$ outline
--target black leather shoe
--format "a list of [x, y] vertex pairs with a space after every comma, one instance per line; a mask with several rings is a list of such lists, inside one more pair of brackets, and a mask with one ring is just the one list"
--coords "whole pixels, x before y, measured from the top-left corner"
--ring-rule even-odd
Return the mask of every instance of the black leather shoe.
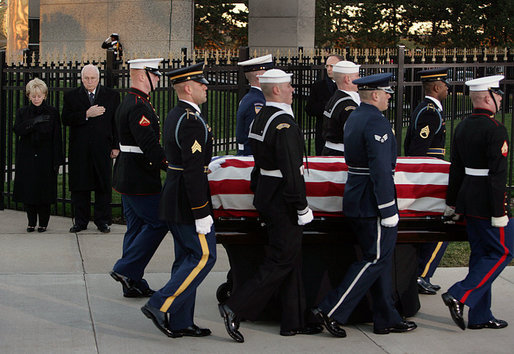
[[110, 233], [111, 229], [110, 228], [107, 224], [105, 224], [97, 226], [98, 230], [103, 233]]
[[323, 330], [323, 326], [319, 325], [308, 325], [303, 328], [285, 331], [280, 330], [280, 335], [285, 336], [293, 336], [298, 334], [309, 335], [317, 334], [322, 332]]
[[465, 322], [463, 318], [463, 314], [464, 304], [457, 300], [453, 296], [448, 293], [444, 293], [442, 296], [443, 301], [449, 309], [452, 318], [455, 323], [464, 331], [466, 327]]
[[143, 313], [147, 318], [151, 319], [155, 326], [163, 333], [169, 337], [175, 338], [178, 337], [182, 337], [182, 334], [177, 331], [171, 331], [168, 327], [169, 323], [167, 313], [162, 312], [158, 309], [151, 306], [147, 304], [140, 308]]
[[227, 305], [223, 304], [218, 304], [219, 311], [222, 318], [224, 319], [225, 327], [229, 336], [237, 342], [242, 343], [244, 342], [244, 338], [242, 334], [238, 330], [240, 321], [237, 316]]
[[504, 328], [508, 326], [508, 324], [506, 321], [498, 319], [493, 319], [485, 323], [479, 324], [469, 324], [468, 327], [470, 329], [481, 329], [486, 328], [495, 329], [499, 329]]
[[201, 328], [194, 324], [193, 325], [183, 329], [177, 330], [172, 330], [173, 332], [181, 334], [182, 336], [201, 337], [207, 336], [211, 335], [211, 330], [207, 328]]
[[30, 232], [34, 232], [35, 231], [35, 227], [31, 226], [28, 226], [26, 230], [26, 231], [30, 233]]
[[38, 227], [37, 231], [40, 233], [46, 232], [47, 228], [45, 227], [40, 227], [42, 226]]
[[428, 278], [424, 280], [430, 285], [430, 286], [433, 290], [438, 291], [442, 288], [441, 287], [440, 285], [432, 284]]
[[424, 278], [418, 276], [417, 281], [418, 293], [421, 294], [431, 295], [435, 295], [436, 294], [436, 290], [432, 287], [430, 283], [425, 280]]
[[155, 291], [149, 288], [145, 289], [137, 288], [139, 287], [134, 286], [130, 288], [125, 288], [127, 287], [123, 286], [123, 296], [127, 298], [147, 298], [152, 296], [155, 292]]
[[109, 274], [115, 280], [121, 283], [125, 288], [130, 289], [134, 287], [134, 281], [130, 278], [123, 275], [112, 270]]
[[381, 329], [376, 328], [375, 327], [373, 331], [376, 335], [377, 334], [401, 333], [411, 331], [417, 328], [417, 325], [412, 321], [408, 321], [404, 320], [390, 327]]
[[329, 317], [325, 314], [323, 313], [321, 309], [317, 308], [313, 309], [312, 308], [312, 312], [316, 318], [320, 321], [327, 330], [327, 331], [333, 335], [333, 336], [342, 338], [346, 337], [346, 333], [344, 329], [340, 327], [340, 324], [335, 320]]
[[69, 231], [71, 233], [76, 233], [87, 229], [87, 227], [81, 226], [75, 224], [75, 225], [72, 226]]

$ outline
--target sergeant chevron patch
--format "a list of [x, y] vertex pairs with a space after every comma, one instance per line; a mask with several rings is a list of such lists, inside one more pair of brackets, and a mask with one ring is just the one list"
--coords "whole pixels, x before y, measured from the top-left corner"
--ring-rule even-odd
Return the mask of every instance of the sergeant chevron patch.
[[150, 125], [151, 124], [149, 120], [143, 115], [139, 122], [139, 125], [145, 127]]
[[195, 140], [191, 148], [193, 154], [198, 151], [198, 152], [202, 152], [202, 148], [200, 144], [199, 144], [197, 140]]

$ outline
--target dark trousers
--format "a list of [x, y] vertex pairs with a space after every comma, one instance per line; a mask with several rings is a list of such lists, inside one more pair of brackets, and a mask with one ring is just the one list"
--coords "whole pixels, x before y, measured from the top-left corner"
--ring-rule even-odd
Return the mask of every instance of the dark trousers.
[[153, 195], [122, 195], [122, 202], [124, 210], [124, 215], [127, 225], [127, 230], [124, 236], [122, 258], [117, 261], [113, 268], [114, 271], [130, 278], [137, 282], [141, 282], [144, 274], [144, 270], [168, 231], [166, 224], [162, 221], [158, 219], [158, 211], [160, 194]]
[[418, 276], [429, 280], [433, 275], [441, 260], [448, 245], [448, 242], [438, 242], [434, 243], [422, 243], [417, 246], [418, 250]]
[[305, 327], [305, 294], [301, 270], [301, 254], [303, 227], [298, 225], [292, 220], [292, 216], [285, 213], [275, 213], [271, 215], [265, 215], [261, 212], [261, 216], [266, 223], [268, 238], [268, 243], [263, 262], [259, 267], [255, 275], [248, 280], [240, 287], [235, 289], [226, 303], [239, 317], [250, 320], [256, 320], [275, 294], [278, 294], [281, 306], [281, 330], [286, 331]]
[[511, 219], [506, 227], [502, 228], [497, 228], [492, 226], [490, 220], [466, 217], [466, 228], [471, 250], [468, 273], [465, 279], [455, 284], [447, 291], [453, 296], [461, 302], [470, 307], [468, 316], [469, 324], [480, 324], [485, 323], [494, 318], [490, 308], [491, 306], [491, 287], [493, 282], [513, 258], [512, 253], [514, 246], [514, 226]]
[[323, 127], [323, 116], [319, 117], [316, 117], [315, 128], [315, 148], [316, 156], [321, 156], [325, 144], [325, 140], [322, 133]]
[[319, 306], [324, 312], [341, 323], [346, 323], [356, 306], [369, 290], [373, 301], [373, 322], [376, 329], [388, 328], [402, 320], [394, 305], [392, 294], [392, 259], [397, 237], [397, 227], [391, 228], [381, 227], [379, 218], [349, 218], [352, 225], [352, 230], [357, 236], [363, 255], [362, 260], [354, 262], [349, 268], [339, 286], [328, 294]]
[[171, 276], [166, 285], [154, 294], [149, 301], [150, 305], [170, 314], [169, 328], [172, 330], [179, 330], [193, 325], [193, 320], [197, 288], [208, 274], [214, 265], [216, 260], [216, 240], [214, 228], [206, 235], [198, 234], [194, 225], [184, 224], [176, 224], [168, 223], [168, 227], [172, 234], [174, 240], [175, 260], [172, 267]]
[[[90, 206], [91, 202], [91, 191], [71, 191], [72, 204], [74, 209], [74, 224], [83, 227], [87, 226], [91, 216], [91, 210]], [[94, 216], [94, 223], [98, 226], [107, 224], [108, 225], [112, 224], [111, 210], [110, 206], [111, 198], [111, 190], [106, 191], [95, 191]]]
[[34, 227], [37, 225], [37, 219], [39, 215], [39, 227], [47, 227], [49, 222], [50, 214], [50, 204], [40, 204], [38, 205], [24, 204], [27, 215], [28, 221], [28, 225]]

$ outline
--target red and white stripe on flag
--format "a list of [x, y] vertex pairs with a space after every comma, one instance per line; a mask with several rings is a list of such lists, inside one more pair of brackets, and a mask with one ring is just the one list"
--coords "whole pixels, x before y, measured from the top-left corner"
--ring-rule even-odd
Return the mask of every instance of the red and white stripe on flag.
[[[421, 216], [442, 214], [445, 207], [445, 200], [450, 163], [439, 159], [427, 157], [398, 157], [394, 178], [397, 191], [398, 203], [401, 216]], [[235, 157], [226, 157], [226, 162], [222, 164], [220, 169], [208, 175], [215, 216], [257, 216], [253, 203], [253, 194], [250, 189], [250, 175], [254, 165], [253, 157]], [[306, 185], [308, 202], [315, 215], [338, 216], [342, 215], [342, 203], [345, 184], [349, 170], [343, 157], [308, 157], [308, 167], [304, 162], [305, 170], [304, 174]]]

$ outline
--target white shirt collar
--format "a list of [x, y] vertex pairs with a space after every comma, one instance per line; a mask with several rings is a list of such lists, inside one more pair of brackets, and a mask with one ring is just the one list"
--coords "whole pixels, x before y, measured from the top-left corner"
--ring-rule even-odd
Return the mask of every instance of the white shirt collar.
[[361, 102], [358, 92], [354, 91], [350, 91], [342, 90], [341, 91], [349, 95], [355, 103], [356, 102], [359, 106]]
[[197, 112], [201, 113], [201, 110], [199, 106], [195, 103], [182, 99], [179, 100], [182, 101], [194, 107]]
[[431, 96], [426, 96], [424, 97], [434, 102], [441, 111], [443, 111], [443, 107], [440, 101], [435, 98]]
[[272, 106], [280, 109], [284, 111], [294, 117], [294, 114], [292, 110], [291, 105], [285, 103], [273, 102], [268, 102], [267, 100], [266, 105], [267, 106]]
[[253, 86], [250, 87], [253, 88], [254, 88], [262, 92], [262, 91], [261, 87]]

